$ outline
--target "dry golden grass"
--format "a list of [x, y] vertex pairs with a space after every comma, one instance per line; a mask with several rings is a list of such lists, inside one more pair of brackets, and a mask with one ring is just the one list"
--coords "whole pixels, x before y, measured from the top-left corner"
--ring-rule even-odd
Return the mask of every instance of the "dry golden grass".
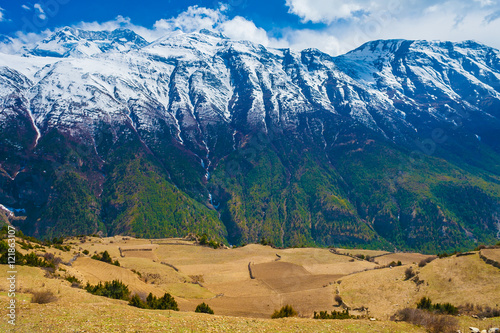
[[[19, 266], [20, 310], [18, 332], [32, 332], [36, 326], [38, 332], [68, 332], [84, 328], [88, 332], [165, 332], [252, 332], [256, 331], [271, 332], [424, 332], [419, 328], [387, 321], [392, 314], [405, 307], [413, 307], [422, 296], [428, 296], [435, 302], [450, 302], [455, 305], [473, 303], [481, 305], [498, 306], [500, 291], [500, 270], [484, 263], [477, 255], [437, 259], [422, 268], [412, 265], [424, 283], [419, 285], [412, 281], [404, 281], [404, 271], [409, 266], [375, 269], [377, 264], [331, 253], [326, 249], [274, 249], [268, 246], [252, 245], [234, 249], [215, 249], [193, 245], [180, 239], [144, 240], [127, 237], [87, 238], [84, 243], [79, 239], [70, 240], [72, 251], [60, 254], [68, 260], [86, 248], [91, 254], [108, 251], [113, 258], [119, 260], [122, 268], [81, 256], [70, 266], [60, 265], [60, 279], [46, 278], [42, 269]], [[121, 280], [135, 293], [146, 294], [151, 292], [159, 297], [168, 291], [176, 298], [182, 312], [148, 311], [130, 307], [124, 302], [91, 295], [83, 290], [70, 287], [70, 283], [61, 278], [68, 275], [73, 275], [84, 282], [95, 284], [101, 281]], [[368, 307], [369, 315], [383, 321], [350, 320], [346, 321], [319, 321], [308, 319], [267, 320], [275, 310], [286, 304], [291, 304], [301, 316], [311, 318], [314, 311], [330, 311], [338, 308], [334, 299], [337, 292], [351, 308]], [[43, 305], [29, 303], [28, 290], [50, 290], [58, 297], [56, 302]], [[399, 253], [383, 255], [375, 260], [399, 261], [410, 264], [429, 256]], [[182, 311], [193, 311], [200, 302], [208, 303], [218, 316], [209, 316]], [[119, 247], [130, 249], [151, 248], [152, 251], [126, 251], [124, 257], [120, 257]], [[478, 324], [470, 317], [460, 318], [462, 326]], [[5, 269], [0, 274], [0, 288], [6, 289]], [[500, 325], [497, 319], [490, 319], [482, 324]], [[256, 278], [251, 280], [248, 269], [249, 261]], [[8, 302], [5, 294], [0, 294], [0, 303]], [[376, 255], [372, 251], [355, 254]], [[60, 250], [46, 249], [58, 255]], [[1, 322], [0, 331], [8, 326]]]
[[280, 294], [320, 288], [333, 284], [338, 279], [344, 275], [313, 275], [301, 266], [294, 264], [281, 261], [276, 261], [274, 262], [252, 265], [252, 271], [256, 279], [262, 282], [274, 291]]
[[500, 248], [495, 248], [497, 249], [485, 249], [481, 250], [481, 254], [487, 258], [493, 260], [497, 262], [500, 262]]
[[342, 254], [357, 255], [361, 255], [378, 256], [386, 254], [388, 254], [391, 252], [374, 250], [352, 249], [349, 249], [337, 248], [335, 249], [338, 253]]
[[[73, 294], [71, 298], [67, 297], [59, 299], [56, 303], [44, 304], [31, 304], [27, 302], [19, 305], [18, 314], [15, 330], [3, 319], [0, 323], [0, 331], [5, 332], [28, 333], [36, 332], [45, 333], [87, 332], [91, 333], [118, 332], [284, 332], [319, 332], [360, 333], [425, 332], [421, 329], [404, 323], [382, 322], [372, 322], [364, 320], [332, 321], [323, 321], [308, 319], [293, 318], [276, 320], [243, 318], [170, 311], [143, 310], [128, 306], [122, 301], [112, 300], [101, 297], [90, 295], [90, 301], [83, 303]], [[0, 307], [4, 308], [8, 300], [5, 296], [0, 294]]]
[[437, 259], [421, 269], [421, 278], [429, 282], [429, 286], [422, 290], [436, 302], [450, 302], [457, 305], [462, 305], [466, 303], [471, 303], [496, 307], [500, 307], [500, 269], [494, 267], [485, 263], [480, 259], [478, 253], [470, 256], [453, 257], [441, 259]]
[[477, 254], [470, 256], [455, 257], [434, 260], [421, 269], [413, 265], [423, 283], [419, 285], [412, 281], [404, 281], [405, 266], [368, 271], [343, 278], [340, 286], [341, 296], [350, 306], [355, 307], [365, 306], [369, 308], [371, 314], [379, 318], [387, 318], [399, 309], [409, 306], [414, 307], [417, 301], [424, 296], [430, 297], [433, 302], [449, 302], [457, 306], [469, 303], [492, 306], [498, 306], [500, 302], [498, 295], [500, 295], [500, 270], [484, 263]]
[[417, 264], [421, 261], [431, 257], [431, 258], [435, 258], [437, 256], [418, 254], [420, 253], [393, 253], [391, 254], [383, 255], [374, 259], [378, 263], [381, 265], [387, 265], [394, 261], [395, 262], [401, 261], [403, 265], [413, 264]]

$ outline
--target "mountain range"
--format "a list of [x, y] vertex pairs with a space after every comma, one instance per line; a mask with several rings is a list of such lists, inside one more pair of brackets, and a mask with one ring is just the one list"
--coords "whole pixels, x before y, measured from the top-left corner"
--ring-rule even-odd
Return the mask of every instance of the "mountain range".
[[[434, 252], [469, 248], [480, 243], [493, 243], [500, 237], [500, 52], [474, 41], [456, 42], [396, 40], [371, 41], [344, 55], [334, 57], [315, 49], [296, 50], [265, 47], [248, 41], [237, 41], [206, 29], [193, 33], [178, 32], [149, 43], [131, 30], [98, 31], [64, 28], [32, 46], [11, 54], [0, 54], [0, 211], [25, 233], [45, 238], [83, 234], [123, 234], [152, 238], [183, 235], [192, 232], [231, 244], [264, 241], [279, 246], [353, 246]], [[1, 37], [1, 43], [11, 43], [7, 37]]]

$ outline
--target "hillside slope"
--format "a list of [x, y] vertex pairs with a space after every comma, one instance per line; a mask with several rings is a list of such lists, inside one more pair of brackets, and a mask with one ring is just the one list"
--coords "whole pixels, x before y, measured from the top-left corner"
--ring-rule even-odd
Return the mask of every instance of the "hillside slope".
[[27, 218], [16, 224], [26, 232], [43, 237], [97, 233], [160, 237], [201, 233], [236, 245], [265, 239], [279, 246], [328, 245], [358, 245], [389, 249], [411, 249], [429, 252], [468, 248], [480, 243], [493, 243], [500, 235], [500, 148], [497, 134], [500, 129], [500, 59], [498, 50], [470, 41], [460, 43], [394, 40], [371, 42], [337, 58], [313, 49], [300, 51], [267, 48], [245, 41], [234, 41], [208, 31], [167, 36], [148, 44], [132, 31], [95, 32], [64, 28], [21, 55], [3, 55], [0, 59], [0, 203]]

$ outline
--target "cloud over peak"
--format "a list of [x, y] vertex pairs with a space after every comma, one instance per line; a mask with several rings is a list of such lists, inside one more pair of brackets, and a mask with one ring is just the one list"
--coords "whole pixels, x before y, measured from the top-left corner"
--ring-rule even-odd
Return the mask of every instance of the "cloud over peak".
[[[80, 22], [72, 27], [88, 30], [113, 30], [119, 28], [126, 28], [134, 31], [150, 42], [162, 37], [181, 32], [188, 33], [205, 29], [221, 33], [234, 40], [248, 40], [265, 46], [296, 49], [317, 48], [332, 55], [343, 54], [370, 40], [385, 39], [419, 39], [461, 41], [472, 39], [500, 49], [500, 42], [496, 34], [500, 29], [500, 0], [434, 0], [354, 0], [350, 1], [338, 0], [285, 0], [287, 5], [282, 10], [300, 18], [302, 22], [292, 26], [272, 26], [267, 30], [257, 24], [242, 13], [232, 11], [230, 6], [221, 4], [214, 8], [208, 8], [195, 5], [188, 7], [175, 16], [159, 19], [149, 27], [134, 24], [130, 18], [118, 15], [114, 20], [102, 22]], [[42, 39], [54, 31], [46, 30], [38, 34], [17, 33], [18, 41], [26, 45]], [[45, 13], [42, 5], [36, 3], [28, 8], [41, 17]], [[0, 21], [3, 16], [0, 7]]]

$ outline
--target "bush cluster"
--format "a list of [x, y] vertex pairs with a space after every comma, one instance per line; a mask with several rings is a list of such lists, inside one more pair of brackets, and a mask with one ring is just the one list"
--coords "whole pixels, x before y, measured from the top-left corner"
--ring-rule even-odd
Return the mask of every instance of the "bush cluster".
[[273, 313], [271, 317], [272, 319], [288, 317], [292, 317], [297, 316], [297, 312], [295, 311], [291, 305], [284, 305], [279, 311], [277, 310]]
[[115, 265], [116, 266], [120, 266], [120, 264], [118, 260], [113, 261], [111, 257], [107, 251], [104, 251], [99, 254], [95, 254], [90, 258], [96, 260], [97, 260], [111, 264]]
[[370, 255], [356, 254], [355, 257], [359, 259], [369, 261], [373, 261], [373, 259]]
[[96, 285], [90, 285], [88, 282], [85, 288], [88, 292], [98, 296], [102, 296], [115, 299], [129, 300], [130, 292], [127, 285], [123, 284], [121, 281], [117, 280], [110, 281], [112, 282], [106, 281], [103, 285], [101, 281]]
[[450, 303], [437, 303], [433, 304], [430, 298], [424, 297], [417, 303], [417, 309], [425, 310], [443, 314], [456, 315], [458, 314], [458, 308], [454, 306]]
[[431, 312], [419, 309], [406, 308], [399, 311], [391, 317], [391, 320], [398, 321], [403, 321], [408, 322], [414, 325], [422, 326], [426, 328], [428, 332], [433, 333], [456, 332], [458, 328], [458, 319], [449, 316], [441, 315], [436, 314]]
[[[25, 255], [24, 255], [16, 250], [15, 253], [16, 265], [23, 265], [35, 267], [48, 267], [55, 268], [56, 263], [51, 261], [46, 258], [39, 257], [35, 252], [31, 252]], [[8, 264], [8, 252], [9, 246], [6, 241], [0, 240], [0, 264]]]
[[64, 252], [67, 252], [71, 250], [71, 246], [69, 245], [65, 245], [55, 244], [52, 246], [56, 249], [60, 250]]
[[199, 244], [203, 246], [207, 246], [211, 247], [215, 249], [219, 248], [221, 245], [220, 243], [212, 239], [209, 240], [207, 234], [203, 234], [200, 238], [199, 236]]
[[80, 288], [82, 284], [82, 282], [77, 278], [74, 276], [70, 275], [65, 277], [65, 279], [69, 282], [70, 282], [72, 287], [76, 287]]
[[41, 290], [43, 291], [38, 291], [32, 292], [31, 304], [32, 303], [43, 304], [54, 302], [58, 299], [57, 298], [52, 291], [48, 290]]
[[405, 271], [405, 280], [408, 280], [414, 277], [417, 274], [414, 271], [412, 267], [408, 267]]
[[391, 267], [402, 266], [402, 262], [400, 261], [397, 262], [393, 261], [387, 265]]
[[459, 307], [459, 312], [460, 314], [471, 315], [477, 315], [478, 317], [485, 318], [500, 317], [500, 308], [493, 308], [489, 306], [475, 305], [471, 303], [466, 304]]
[[331, 311], [330, 315], [327, 311], [314, 312], [314, 319], [351, 319], [356, 318], [358, 317], [349, 314], [349, 310], [345, 309], [344, 311]]
[[419, 267], [423, 267], [427, 265], [427, 264], [431, 262], [435, 259], [437, 258], [433, 257], [428, 257], [428, 258], [421, 260], [418, 265]]
[[214, 312], [207, 304], [203, 302], [204, 303], [199, 304], [196, 308], [195, 312], [200, 313], [214, 314]]
[[178, 305], [174, 298], [168, 293], [165, 293], [162, 297], [158, 298], [151, 293], [147, 297], [144, 302], [136, 293], [129, 301], [129, 305], [140, 308], [146, 309], [150, 309], [169, 310], [179, 311]]

